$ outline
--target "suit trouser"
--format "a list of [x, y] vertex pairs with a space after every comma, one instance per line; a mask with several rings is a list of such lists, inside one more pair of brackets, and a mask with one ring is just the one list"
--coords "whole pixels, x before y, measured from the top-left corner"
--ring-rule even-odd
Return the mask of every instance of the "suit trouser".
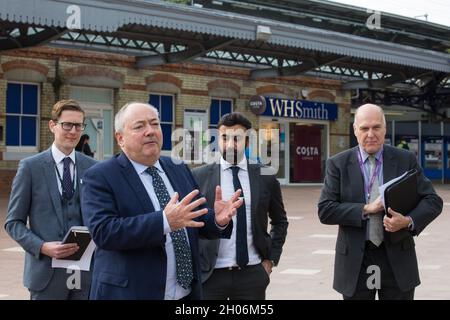
[[[352, 297], [343, 295], [344, 300], [374, 300], [377, 292], [380, 300], [413, 300], [414, 296], [414, 289], [405, 292], [400, 290], [388, 259], [384, 243], [377, 247], [369, 241], [366, 241], [365, 251], [362, 265], [355, 293]], [[375, 289], [368, 289], [367, 278], [372, 277], [369, 281], [369, 283], [373, 283], [372, 281], [374, 273], [373, 271], [367, 272], [369, 266], [378, 266], [380, 269], [380, 280], [381, 285], [379, 290]]]
[[270, 282], [270, 278], [261, 263], [260, 264], [248, 266], [242, 269], [236, 267], [215, 269], [211, 275], [203, 285], [203, 298], [207, 300], [224, 300], [228, 299], [233, 300], [264, 300], [266, 288]]
[[55, 268], [52, 278], [47, 286], [42, 291], [34, 291], [29, 289], [31, 300], [88, 300], [91, 281], [91, 272], [80, 271], [79, 288], [77, 288], [78, 284], [77, 280], [75, 279], [76, 275], [73, 271], [67, 273], [66, 269], [60, 268]]

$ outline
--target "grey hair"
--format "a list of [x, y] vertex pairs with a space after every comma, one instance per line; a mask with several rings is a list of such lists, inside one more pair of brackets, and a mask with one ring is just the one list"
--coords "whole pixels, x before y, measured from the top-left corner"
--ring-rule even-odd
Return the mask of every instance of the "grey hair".
[[147, 106], [153, 111], [157, 114], [157, 115], [159, 119], [159, 113], [157, 109], [154, 106], [147, 103], [146, 103], [135, 101], [131, 102], [129, 102], [124, 105], [117, 113], [115, 116], [114, 122], [115, 132], [123, 132], [124, 122], [125, 115], [128, 108], [132, 105], [138, 104]]

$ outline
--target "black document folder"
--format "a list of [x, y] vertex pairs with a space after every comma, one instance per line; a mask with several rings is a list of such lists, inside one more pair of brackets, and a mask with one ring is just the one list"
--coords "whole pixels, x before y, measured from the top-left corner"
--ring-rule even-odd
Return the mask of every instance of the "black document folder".
[[[388, 216], [390, 216], [387, 211], [389, 207], [395, 211], [405, 215], [409, 214], [418, 204], [420, 200], [420, 197], [417, 191], [417, 178], [418, 172], [414, 169], [409, 171], [408, 171], [406, 175], [385, 189], [384, 195], [386, 212]], [[396, 243], [402, 240], [406, 236], [408, 235], [409, 231], [405, 229], [392, 233], [391, 234], [391, 242]]]
[[70, 229], [65, 236], [62, 242], [64, 244], [73, 243], [77, 243], [79, 247], [78, 251], [71, 255], [60, 259], [67, 260], [80, 260], [82, 256], [87, 248], [91, 240], [91, 236], [89, 232], [86, 227], [74, 226], [70, 228]]
[[390, 207], [394, 210], [405, 215], [407, 214], [415, 208], [420, 200], [420, 198], [417, 192], [417, 172], [414, 168], [413, 170], [408, 171], [406, 175], [385, 189], [384, 195], [386, 210]]

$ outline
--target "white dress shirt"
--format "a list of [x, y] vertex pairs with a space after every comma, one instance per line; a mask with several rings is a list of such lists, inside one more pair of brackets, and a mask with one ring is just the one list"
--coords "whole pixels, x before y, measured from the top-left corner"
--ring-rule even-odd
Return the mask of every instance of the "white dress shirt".
[[72, 150], [72, 151], [68, 156], [66, 155], [58, 149], [54, 143], [53, 142], [51, 149], [52, 155], [56, 165], [56, 167], [59, 173], [59, 177], [57, 173], [57, 182], [59, 191], [62, 195], [62, 188], [60, 179], [63, 179], [63, 173], [64, 165], [63, 161], [65, 157], [70, 157], [72, 161], [70, 164], [70, 172], [72, 180], [74, 184], [74, 190], [76, 190], [77, 183], [75, 177], [76, 177], [75, 162], [75, 150]]
[[[238, 163], [239, 169], [238, 175], [244, 195], [246, 215], [247, 225], [247, 241], [249, 260], [248, 265], [255, 265], [260, 263], [261, 259], [254, 245], [252, 230], [251, 211], [251, 196], [249, 176], [246, 156]], [[232, 217], [234, 225], [230, 239], [220, 239], [219, 251], [215, 268], [221, 268], [237, 266], [236, 257], [236, 226], [237, 220], [236, 215]], [[231, 167], [232, 165], [221, 157], [220, 160], [220, 180], [222, 191], [222, 198], [226, 201], [230, 199], [234, 192], [233, 177]]]
[[[176, 268], [175, 255], [171, 236], [170, 235], [171, 230], [165, 214], [163, 211], [163, 231], [166, 236], [165, 248], [167, 259], [167, 268], [165, 292], [164, 300], [177, 300], [186, 296], [191, 292], [191, 288], [185, 289], [178, 284], [176, 278]], [[147, 166], [138, 163], [130, 159], [130, 161], [138, 174], [150, 198], [156, 212], [157, 211], [162, 210], [154, 189], [151, 175], [146, 172]], [[156, 167], [165, 185], [170, 196], [172, 197], [175, 192], [167, 176], [158, 161], [153, 165]]]

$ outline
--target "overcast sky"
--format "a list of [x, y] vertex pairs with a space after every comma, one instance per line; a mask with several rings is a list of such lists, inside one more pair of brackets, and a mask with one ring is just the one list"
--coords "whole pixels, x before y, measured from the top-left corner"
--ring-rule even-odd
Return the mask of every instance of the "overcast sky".
[[328, 0], [330, 1], [342, 3], [375, 10], [392, 13], [412, 18], [419, 16], [417, 19], [425, 20], [424, 14], [428, 15], [427, 19], [430, 22], [441, 24], [446, 26], [450, 26], [450, 0]]

